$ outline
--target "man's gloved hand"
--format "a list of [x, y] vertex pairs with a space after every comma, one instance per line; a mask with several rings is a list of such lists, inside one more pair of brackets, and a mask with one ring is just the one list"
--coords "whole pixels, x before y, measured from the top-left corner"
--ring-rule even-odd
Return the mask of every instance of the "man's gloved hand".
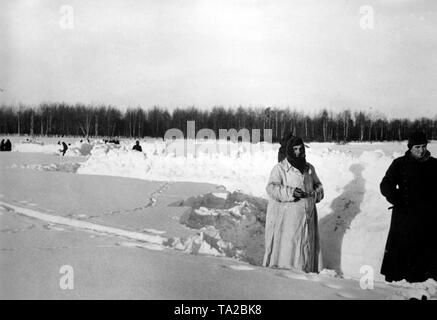
[[304, 191], [299, 188], [295, 188], [293, 192], [293, 196], [296, 200], [297, 201], [302, 198], [306, 198], [310, 196], [309, 195], [308, 193]]

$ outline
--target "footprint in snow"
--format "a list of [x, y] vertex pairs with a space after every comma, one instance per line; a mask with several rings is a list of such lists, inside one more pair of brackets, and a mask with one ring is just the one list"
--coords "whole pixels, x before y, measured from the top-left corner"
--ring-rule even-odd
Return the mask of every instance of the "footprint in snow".
[[220, 185], [216, 187], [216, 191], [222, 192], [226, 192], [227, 191], [225, 186], [221, 185]]

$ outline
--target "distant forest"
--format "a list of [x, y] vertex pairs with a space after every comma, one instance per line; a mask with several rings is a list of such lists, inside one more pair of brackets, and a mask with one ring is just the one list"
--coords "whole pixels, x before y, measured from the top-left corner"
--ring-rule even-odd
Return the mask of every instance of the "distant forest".
[[72, 105], [61, 103], [45, 103], [36, 107], [0, 105], [0, 134], [18, 134], [34, 136], [64, 136], [141, 138], [146, 137], [163, 137], [167, 130], [173, 128], [180, 129], [186, 137], [187, 121], [194, 120], [196, 131], [205, 128], [212, 129], [219, 136], [219, 129], [250, 129], [271, 129], [274, 143], [290, 131], [308, 141], [333, 142], [364, 141], [384, 141], [405, 140], [411, 130], [422, 130], [427, 133], [429, 139], [437, 139], [437, 118], [401, 119], [388, 119], [383, 115], [364, 112], [347, 110], [340, 112], [325, 110], [310, 115], [295, 110], [272, 108], [248, 108], [242, 107], [234, 108], [214, 107], [209, 110], [201, 110], [195, 107], [183, 108], [177, 108], [170, 112], [166, 108], [156, 107], [146, 109], [139, 107], [120, 111], [118, 107], [101, 105], [97, 106], [80, 104]]

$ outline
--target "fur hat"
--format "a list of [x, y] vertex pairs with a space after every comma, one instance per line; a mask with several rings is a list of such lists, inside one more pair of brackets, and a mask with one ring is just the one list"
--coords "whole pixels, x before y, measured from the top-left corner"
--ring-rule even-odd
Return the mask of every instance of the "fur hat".
[[412, 133], [411, 133], [408, 139], [408, 147], [410, 150], [412, 146], [417, 145], [427, 144], [428, 142], [427, 138], [425, 133], [420, 131], [416, 131]]

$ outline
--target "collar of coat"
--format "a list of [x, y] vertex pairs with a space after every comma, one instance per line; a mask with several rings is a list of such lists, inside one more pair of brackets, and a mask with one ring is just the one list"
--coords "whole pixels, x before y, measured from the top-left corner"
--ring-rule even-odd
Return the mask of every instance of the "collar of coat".
[[291, 169], [301, 174], [309, 172], [310, 174], [310, 168], [307, 162], [305, 165], [304, 172], [302, 173], [296, 168], [290, 164], [286, 157], [282, 162], [282, 163], [285, 168], [287, 173], [290, 169]]
[[417, 162], [424, 162], [428, 160], [431, 156], [431, 155], [428, 149], [425, 154], [422, 158], [418, 159], [414, 158], [411, 154], [411, 152], [409, 149], [405, 154], [406, 158], [408, 161]]

